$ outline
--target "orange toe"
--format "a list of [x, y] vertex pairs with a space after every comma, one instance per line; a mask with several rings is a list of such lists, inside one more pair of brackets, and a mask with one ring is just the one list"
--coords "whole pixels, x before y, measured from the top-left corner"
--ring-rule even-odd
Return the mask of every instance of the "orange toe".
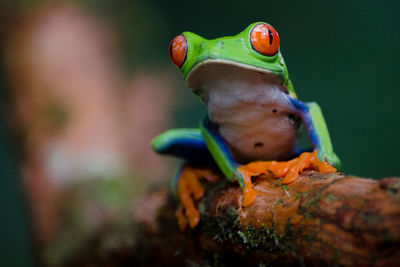
[[245, 186], [244, 190], [243, 191], [243, 198], [242, 205], [245, 207], [251, 205], [255, 200], [257, 195], [255, 191], [252, 187], [251, 177], [256, 174], [253, 174], [255, 173], [248, 170], [247, 170], [245, 166], [240, 166], [238, 169], [241, 174], [242, 174]]
[[328, 165], [330, 164], [326, 162], [322, 162], [318, 164], [318, 170], [323, 173], [332, 173], [337, 171], [338, 170], [334, 167], [330, 165]]
[[245, 186], [243, 190], [243, 197], [242, 206], [246, 207], [252, 204], [255, 200], [257, 195], [255, 191], [252, 187], [251, 177], [256, 176], [263, 174], [273, 174], [277, 178], [282, 176], [286, 174], [291, 166], [289, 162], [265, 161], [256, 161], [248, 164], [244, 165], [238, 167], [238, 171], [242, 174]]
[[270, 165], [268, 168], [274, 175], [275, 178], [278, 178], [283, 176], [288, 173], [289, 170], [293, 162], [288, 162], [290, 161], [285, 162], [271, 161]]
[[180, 201], [180, 204], [176, 212], [176, 216], [178, 224], [181, 230], [185, 230], [188, 224], [192, 229], [199, 223], [200, 219], [200, 214], [195, 206], [195, 200], [198, 200], [202, 198], [204, 194], [204, 187], [200, 184], [199, 179], [204, 178], [210, 181], [214, 181], [218, 180], [218, 176], [212, 170], [192, 167], [188, 165], [182, 167], [180, 175], [177, 186], [177, 194]]
[[185, 214], [189, 222], [189, 226], [193, 229], [199, 223], [200, 219], [200, 215], [197, 209], [193, 208], [195, 209], [186, 209], [186, 210]]
[[200, 217], [194, 205], [194, 201], [192, 198], [193, 192], [193, 188], [191, 188], [191, 181], [192, 177], [189, 177], [193, 174], [191, 173], [187, 173], [186, 174], [184, 170], [182, 170], [181, 176], [178, 182], [178, 189], [177, 191], [179, 199], [181, 203], [184, 208], [184, 213], [191, 227], [192, 227], [192, 225], [199, 221]]
[[197, 200], [203, 197], [204, 193], [204, 189], [201, 185], [199, 181], [199, 178], [195, 172], [191, 170], [186, 169], [184, 174], [181, 175], [183, 175], [182, 179], [185, 180], [192, 195], [195, 200]]
[[317, 154], [317, 150], [315, 150], [311, 153], [309, 152], [305, 152], [300, 155], [297, 159], [299, 159], [293, 165], [282, 181], [283, 184], [288, 184], [293, 182], [299, 178], [301, 172], [306, 169], [314, 169], [319, 171], [323, 173], [327, 173], [336, 172], [336, 168], [333, 167], [328, 163], [324, 161], [320, 161], [318, 158]]
[[249, 206], [254, 203], [255, 200], [257, 195], [253, 188], [251, 186], [246, 188], [243, 191], [243, 197], [242, 206], [245, 207]]
[[337, 171], [337, 169], [329, 164], [328, 162], [324, 161], [319, 161], [318, 158], [316, 164], [319, 171], [323, 173], [332, 173]]
[[299, 174], [306, 168], [307, 168], [311, 165], [313, 156], [312, 153], [307, 152], [303, 152], [297, 159], [291, 167], [288, 172], [284, 177], [282, 181], [283, 184], [288, 184], [293, 182], [299, 178]]

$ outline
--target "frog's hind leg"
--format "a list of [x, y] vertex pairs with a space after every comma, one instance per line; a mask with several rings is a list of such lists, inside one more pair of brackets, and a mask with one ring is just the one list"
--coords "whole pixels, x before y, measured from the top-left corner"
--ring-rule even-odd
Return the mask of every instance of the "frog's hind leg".
[[216, 181], [220, 176], [210, 167], [203, 166], [214, 166], [215, 164], [202, 135], [199, 129], [174, 129], [165, 132], [155, 138], [152, 143], [153, 150], [161, 154], [172, 155], [183, 159], [188, 162], [182, 165], [175, 178], [171, 180], [171, 190], [179, 200], [180, 203], [176, 213], [179, 226], [184, 231], [188, 225], [193, 228], [197, 225], [200, 219], [200, 215], [195, 206], [195, 201], [201, 199], [204, 194], [204, 189], [200, 183], [199, 179], [204, 178], [210, 181]]
[[153, 139], [152, 143], [152, 147], [154, 151], [160, 154], [176, 156], [190, 162], [193, 162], [199, 164], [208, 164], [213, 162], [213, 160], [202, 135], [199, 129], [189, 129], [185, 128], [183, 129], [175, 129], [169, 130], [159, 135]]
[[176, 193], [180, 203], [176, 213], [178, 224], [181, 230], [185, 230], [188, 224], [192, 229], [197, 225], [200, 219], [200, 215], [198, 211], [195, 206], [195, 201], [201, 199], [204, 194], [204, 189], [199, 180], [203, 178], [209, 181], [217, 181], [219, 177], [211, 168], [207, 167], [200, 167], [185, 163], [181, 167], [172, 185], [175, 190], [176, 187]]

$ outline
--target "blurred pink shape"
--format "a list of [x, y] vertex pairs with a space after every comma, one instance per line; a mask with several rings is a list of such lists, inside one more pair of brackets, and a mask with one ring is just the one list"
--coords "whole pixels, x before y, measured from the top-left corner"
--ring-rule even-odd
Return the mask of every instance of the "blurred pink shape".
[[55, 3], [38, 7], [25, 16], [13, 29], [14, 33], [7, 42], [6, 63], [11, 84], [14, 103], [15, 123], [23, 138], [23, 174], [33, 207], [33, 214], [40, 238], [46, 241], [54, 228], [56, 217], [58, 192], [71, 183], [90, 178], [103, 177], [110, 178], [134, 174], [133, 178], [138, 185], [149, 184], [153, 179], [160, 180], [166, 170], [165, 160], [155, 155], [150, 149], [150, 140], [163, 129], [167, 128], [173, 83], [166, 74], [159, 73], [139, 72], [132, 77], [128, 85], [122, 77], [123, 72], [115, 59], [114, 36], [110, 27], [76, 5], [71, 3]]

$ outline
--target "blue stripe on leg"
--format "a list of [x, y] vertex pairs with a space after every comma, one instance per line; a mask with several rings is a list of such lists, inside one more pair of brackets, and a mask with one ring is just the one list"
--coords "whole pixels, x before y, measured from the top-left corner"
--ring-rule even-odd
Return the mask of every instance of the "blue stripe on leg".
[[228, 146], [219, 133], [216, 127], [210, 120], [207, 116], [204, 121], [200, 124], [200, 128], [203, 135], [205, 139], [210, 152], [219, 168], [223, 173], [226, 178], [231, 181], [237, 180], [242, 188], [242, 190], [245, 186], [242, 174], [237, 170], [239, 165], [233, 158], [231, 154]]
[[318, 134], [314, 128], [312, 122], [311, 117], [309, 111], [309, 107], [304, 103], [294, 98], [290, 97], [289, 99], [294, 107], [301, 112], [302, 117], [304, 125], [305, 125], [307, 133], [308, 133], [310, 138], [313, 145], [318, 146], [320, 145]]
[[157, 153], [175, 156], [186, 160], [194, 163], [201, 164], [213, 162], [211, 155], [209, 151], [202, 135], [199, 129], [173, 129], [165, 132], [156, 137], [152, 142], [153, 150], [157, 152]]

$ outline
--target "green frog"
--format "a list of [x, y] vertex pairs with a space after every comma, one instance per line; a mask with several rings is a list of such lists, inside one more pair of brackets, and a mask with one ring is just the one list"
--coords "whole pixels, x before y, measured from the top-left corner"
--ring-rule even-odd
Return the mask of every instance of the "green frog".
[[[206, 166], [217, 166], [225, 178], [239, 183], [243, 191], [242, 206], [249, 206], [254, 202], [257, 194], [252, 187], [251, 178], [263, 174], [272, 174], [277, 178], [282, 177], [281, 183], [288, 184], [296, 180], [304, 169], [315, 169], [321, 172], [335, 172], [341, 164], [333, 149], [327, 127], [320, 108], [316, 102], [303, 102], [298, 100], [280, 49], [280, 39], [277, 31], [269, 23], [257, 22], [250, 25], [237, 35], [209, 40], [190, 32], [185, 32], [173, 39], [169, 47], [169, 54], [172, 61], [181, 71], [187, 84], [205, 105], [207, 109], [207, 116], [200, 124], [198, 129], [175, 129], [167, 131], [154, 139], [152, 143], [153, 149], [158, 153], [172, 155], [183, 158], [186, 162], [179, 171], [177, 177], [172, 183], [173, 190], [177, 189], [177, 193], [180, 203], [177, 213], [179, 226], [184, 229], [188, 226], [195, 227], [201, 219], [194, 202], [202, 197], [204, 190], [198, 180], [202, 177], [214, 181], [218, 175]], [[311, 149], [301, 150], [298, 146], [298, 139], [301, 123], [303, 123], [311, 141]]]

